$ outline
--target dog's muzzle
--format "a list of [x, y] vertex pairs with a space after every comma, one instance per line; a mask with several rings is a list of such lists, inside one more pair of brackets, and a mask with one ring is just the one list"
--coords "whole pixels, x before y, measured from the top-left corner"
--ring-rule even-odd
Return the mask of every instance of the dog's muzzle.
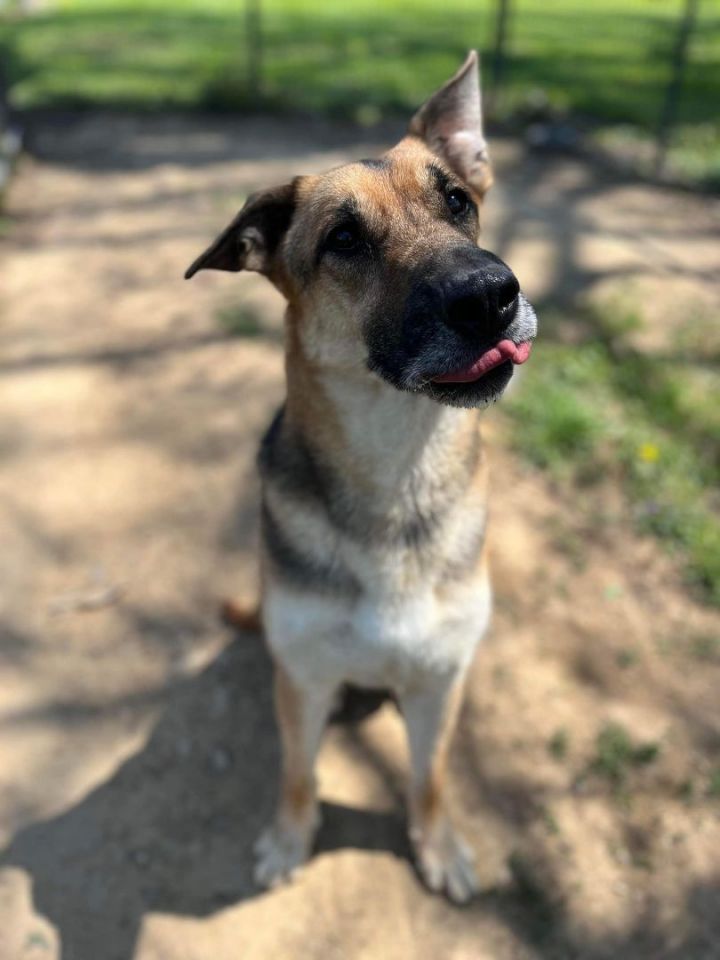
[[493, 254], [469, 244], [458, 246], [415, 269], [401, 322], [392, 330], [386, 324], [370, 326], [368, 339], [370, 368], [400, 389], [426, 393], [434, 399], [455, 406], [483, 406], [500, 396], [512, 376], [514, 367], [528, 360], [536, 329], [536, 318], [532, 308], [520, 291], [518, 280], [508, 266]]

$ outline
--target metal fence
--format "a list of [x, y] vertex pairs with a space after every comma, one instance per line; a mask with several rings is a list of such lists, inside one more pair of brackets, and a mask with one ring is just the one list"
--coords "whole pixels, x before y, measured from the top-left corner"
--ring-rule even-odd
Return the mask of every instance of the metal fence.
[[[645, 126], [651, 128], [654, 142], [653, 168], [656, 174], [661, 175], [665, 168], [674, 130], [684, 117], [682, 97], [691, 63], [691, 44], [700, 26], [700, 0], [678, 0], [672, 9], [665, 4], [665, 37], [660, 49], [652, 50], [654, 76], [646, 81], [652, 85]], [[512, 89], [514, 69], [524, 56], [520, 34], [533, 13], [522, 0], [491, 0], [476, 4], [477, 26], [474, 36], [468, 36], [468, 44], [484, 47], [486, 66], [486, 98], [490, 113], [500, 117], [508, 112], [506, 92]], [[245, 35], [247, 70], [247, 89], [250, 96], [260, 102], [267, 91], [265, 80], [268, 61], [274, 55], [265, 35], [265, 17], [273, 8], [272, 0], [245, 0]], [[706, 0], [706, 26], [712, 26], [720, 48], [720, 10]], [[633, 121], [632, 114], [623, 119], [622, 103], [624, 91], [618, 89], [616, 119]], [[587, 0], [587, 14], [598, 13], [604, 5], [595, 0]], [[636, 57], [639, 63], [651, 54], [638, 42]], [[543, 16], [549, 20], [553, 15], [553, 5], [549, 3]], [[658, 10], [648, 3], [645, 15], [651, 18]], [[706, 68], [720, 70], [720, 55]], [[572, 41], [572, 23], [567, 38]], [[709, 123], [717, 118], [707, 114]], [[634, 29], [629, 21], [628, 30]]]
[[324, 111], [366, 124], [394, 112], [406, 114], [456, 67], [470, 46], [481, 50], [487, 106], [496, 120], [528, 124], [540, 117], [605, 131], [618, 124], [641, 132], [645, 163], [661, 173], [683, 137], [696, 138], [691, 148], [711, 162], [720, 181], [720, 0], [442, 0], [353, 0], [352, 4], [319, 0], [91, 0], [27, 2], [0, 0], [0, 60], [5, 59], [10, 102], [15, 110], [66, 107], [180, 108]]

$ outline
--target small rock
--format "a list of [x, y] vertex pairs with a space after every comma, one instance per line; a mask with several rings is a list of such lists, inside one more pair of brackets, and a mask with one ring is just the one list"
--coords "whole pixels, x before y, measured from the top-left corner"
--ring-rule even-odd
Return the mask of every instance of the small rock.
[[212, 751], [210, 758], [210, 764], [213, 771], [220, 774], [226, 773], [230, 768], [232, 761], [231, 755], [226, 748], [219, 746]]

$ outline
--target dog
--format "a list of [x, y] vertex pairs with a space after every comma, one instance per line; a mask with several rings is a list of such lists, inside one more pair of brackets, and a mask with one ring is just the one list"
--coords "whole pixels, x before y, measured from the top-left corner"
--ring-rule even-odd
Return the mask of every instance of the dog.
[[407, 727], [411, 763], [407, 818], [418, 870], [428, 887], [459, 903], [469, 900], [478, 888], [470, 847], [451, 826], [444, 797], [446, 757], [461, 702], [466, 672], [490, 619], [491, 601], [486, 544], [487, 461], [481, 445], [478, 411], [500, 398], [516, 367], [528, 358], [537, 327], [536, 316], [508, 266], [478, 245], [480, 204], [493, 179], [482, 123], [478, 59], [473, 50], [459, 71], [417, 111], [403, 140], [379, 158], [347, 163], [322, 175], [304, 176], [252, 195], [232, 222], [188, 270], [256, 271], [266, 276], [288, 300], [285, 325], [286, 400], [263, 439], [258, 459], [261, 478], [261, 620], [275, 667], [275, 703], [283, 757], [277, 818], [256, 844], [258, 884], [271, 887], [293, 875], [309, 855], [319, 814], [312, 769], [336, 691], [344, 685], [392, 689]]

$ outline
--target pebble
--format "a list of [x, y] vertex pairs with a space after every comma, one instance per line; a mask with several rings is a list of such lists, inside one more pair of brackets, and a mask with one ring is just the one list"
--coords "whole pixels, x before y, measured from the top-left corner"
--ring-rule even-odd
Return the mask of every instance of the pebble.
[[215, 748], [212, 752], [210, 758], [210, 763], [213, 770], [218, 773], [222, 774], [228, 771], [232, 762], [230, 752], [225, 748], [221, 746]]

